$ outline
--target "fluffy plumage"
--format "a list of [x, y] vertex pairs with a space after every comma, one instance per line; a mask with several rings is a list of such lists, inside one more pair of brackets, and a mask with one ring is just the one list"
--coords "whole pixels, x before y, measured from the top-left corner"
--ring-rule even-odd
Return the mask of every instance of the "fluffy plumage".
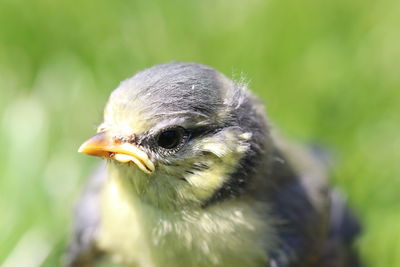
[[[99, 126], [97, 139], [107, 139], [107, 145], [92, 150], [88, 154], [110, 158], [99, 169], [90, 181], [76, 209], [76, 225], [67, 263], [72, 266], [92, 265], [100, 258], [107, 258], [123, 264], [135, 266], [308, 266], [349, 266], [356, 267], [358, 263], [352, 247], [353, 240], [360, 228], [339, 197], [327, 186], [325, 166], [311, 150], [288, 143], [271, 133], [262, 106], [247, 90], [245, 84], [236, 83], [209, 67], [200, 64], [172, 62], [147, 69], [126, 80], [112, 93], [105, 110], [103, 123]], [[128, 152], [120, 148], [127, 147]]]

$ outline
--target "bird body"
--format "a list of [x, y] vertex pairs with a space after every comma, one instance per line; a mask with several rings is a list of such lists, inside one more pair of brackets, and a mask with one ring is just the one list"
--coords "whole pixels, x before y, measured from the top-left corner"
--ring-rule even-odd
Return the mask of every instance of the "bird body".
[[325, 168], [314, 152], [306, 148], [287, 143], [269, 128], [261, 103], [247, 91], [245, 84], [236, 83], [209, 67], [193, 63], [172, 62], [150, 68], [123, 82], [112, 94], [105, 109], [104, 120], [95, 136], [81, 146], [80, 152], [108, 159], [92, 177], [76, 209], [76, 224], [68, 260], [69, 266], [92, 266], [102, 256], [127, 266], [268, 266], [272, 267], [317, 266], [326, 267], [357, 266], [357, 258], [353, 255], [352, 242], [358, 230], [358, 225], [337, 196], [328, 186]]

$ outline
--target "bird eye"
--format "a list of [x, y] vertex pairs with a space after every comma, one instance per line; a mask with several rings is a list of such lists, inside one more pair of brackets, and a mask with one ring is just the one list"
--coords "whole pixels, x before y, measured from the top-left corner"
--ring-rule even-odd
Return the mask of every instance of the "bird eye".
[[157, 142], [158, 146], [159, 146], [165, 149], [172, 149], [177, 147], [181, 144], [184, 139], [185, 135], [185, 130], [181, 127], [178, 127], [174, 128], [165, 130], [158, 135]]

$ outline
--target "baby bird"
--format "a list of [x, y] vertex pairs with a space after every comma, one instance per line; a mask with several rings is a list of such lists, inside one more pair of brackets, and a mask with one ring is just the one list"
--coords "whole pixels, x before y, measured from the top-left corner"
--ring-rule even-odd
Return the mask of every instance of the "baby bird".
[[156, 267], [224, 266], [310, 267], [358, 267], [360, 262], [352, 245], [359, 232], [359, 225], [347, 208], [341, 198], [327, 183], [325, 165], [316, 152], [310, 149], [286, 142], [271, 130], [261, 103], [248, 91], [245, 84], [235, 82], [210, 67], [194, 63], [171, 62], [149, 68], [124, 81], [113, 91], [105, 108], [103, 121], [99, 126], [96, 135], [81, 145], [78, 152], [107, 159], [93, 175], [76, 208], [75, 227], [67, 259], [67, 266], [93, 266], [104, 260], [125, 266]]

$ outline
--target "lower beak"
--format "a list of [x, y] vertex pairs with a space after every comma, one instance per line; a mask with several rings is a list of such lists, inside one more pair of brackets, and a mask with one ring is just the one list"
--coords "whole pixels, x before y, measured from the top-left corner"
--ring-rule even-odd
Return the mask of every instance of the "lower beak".
[[155, 166], [146, 153], [133, 144], [122, 142], [111, 137], [106, 132], [102, 132], [97, 134], [82, 144], [79, 149], [78, 152], [93, 156], [95, 156], [113, 159], [125, 163], [131, 161], [135, 163], [141, 170], [147, 173], [151, 173], [155, 171]]

